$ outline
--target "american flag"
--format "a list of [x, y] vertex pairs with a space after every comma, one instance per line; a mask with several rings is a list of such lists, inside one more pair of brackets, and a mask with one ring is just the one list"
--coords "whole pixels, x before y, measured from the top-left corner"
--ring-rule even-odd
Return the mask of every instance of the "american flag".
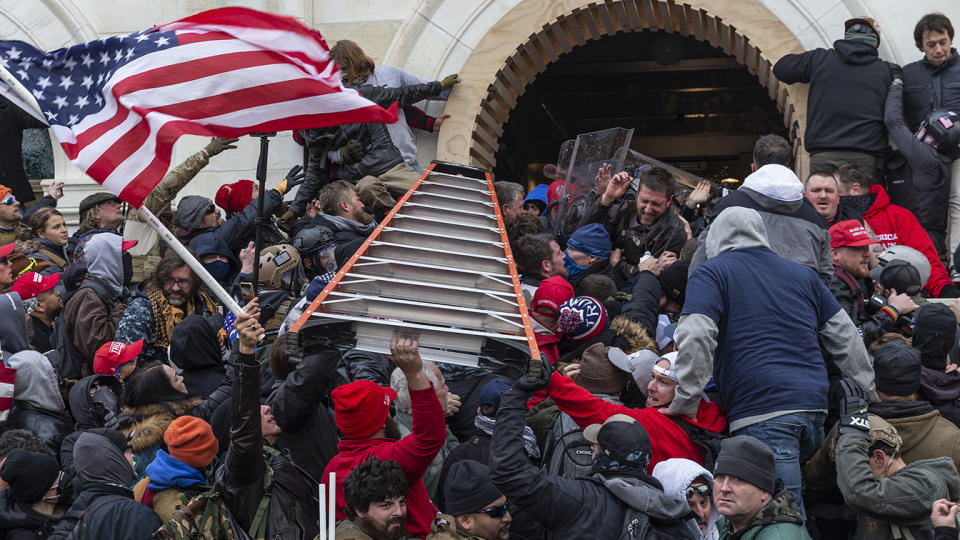
[[0, 41], [0, 65], [32, 95], [72, 163], [136, 208], [167, 172], [174, 142], [181, 134], [234, 137], [251, 133], [320, 127], [359, 122], [396, 122], [395, 106], [386, 111], [341, 85], [339, 72], [321, 35], [291, 18], [233, 6], [209, 11], [127, 36], [113, 36], [47, 53], [22, 42]]

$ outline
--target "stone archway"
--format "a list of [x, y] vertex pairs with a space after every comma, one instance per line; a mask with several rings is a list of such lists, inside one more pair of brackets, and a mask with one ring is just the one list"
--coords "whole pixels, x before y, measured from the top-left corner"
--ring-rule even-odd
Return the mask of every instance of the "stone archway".
[[[737, 0], [708, 0], [679, 4], [672, 0], [606, 0], [602, 3], [581, 1], [551, 2], [544, 0], [527, 0], [515, 6], [494, 25], [469, 56], [461, 69], [462, 84], [451, 95], [445, 111], [454, 115], [444, 126], [438, 141], [437, 158], [492, 169], [503, 126], [527, 86], [551, 63], [580, 45], [618, 33], [649, 30], [673, 32], [707, 42], [734, 58], [755, 76], [782, 113], [785, 125], [803, 133], [806, 107], [806, 86], [786, 88], [772, 75], [772, 63], [782, 55], [804, 50], [796, 38], [775, 15], [759, 4]], [[798, 173], [805, 174], [808, 158], [799, 145], [796, 149]], [[531, 24], [534, 20], [543, 22], [531, 33]]]

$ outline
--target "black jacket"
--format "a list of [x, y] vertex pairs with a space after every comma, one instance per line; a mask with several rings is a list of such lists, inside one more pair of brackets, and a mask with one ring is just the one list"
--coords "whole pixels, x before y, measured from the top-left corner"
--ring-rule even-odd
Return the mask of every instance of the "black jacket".
[[104, 375], [91, 375], [80, 380], [71, 387], [69, 397], [68, 404], [76, 426], [76, 430], [64, 437], [58, 453], [62, 474], [61, 485], [71, 496], [80, 491], [80, 485], [74, 485], [75, 472], [73, 450], [77, 439], [84, 431], [105, 427], [108, 423], [115, 427], [117, 420], [118, 409], [109, 410], [101, 404], [95, 403], [90, 394], [90, 390], [94, 382], [98, 381], [112, 392], [118, 403], [121, 390], [121, 384], [115, 377]]
[[0, 184], [8, 187], [13, 191], [13, 195], [23, 204], [36, 200], [23, 168], [22, 145], [23, 137], [22, 133], [24, 129], [46, 129], [47, 126], [5, 98], [0, 98], [0, 139], [3, 143], [0, 152]]
[[[604, 480], [620, 476], [612, 472], [595, 473], [591, 478], [570, 479], [552, 474], [531, 464], [524, 456], [522, 433], [528, 393], [511, 389], [503, 394], [490, 451], [490, 468], [493, 481], [503, 494], [521, 508], [531, 511], [549, 532], [549, 538], [619, 538], [627, 508], [627, 504], [604, 485]], [[645, 495], [651, 519], [656, 518], [653, 511], [662, 516], [668, 515], [681, 522], [690, 511], [685, 502], [676, 501], [666, 496], [655, 479], [639, 473], [648, 480], [631, 477], [623, 479]]]
[[956, 49], [951, 49], [951, 56], [939, 66], [933, 65], [925, 58], [903, 66], [905, 120], [910, 130], [914, 132], [932, 111], [942, 109], [960, 111], [960, 60]]
[[53, 531], [58, 519], [41, 514], [31, 509], [29, 505], [15, 501], [8, 488], [0, 491], [0, 529], [3, 533], [3, 540], [31, 540], [44, 538], [50, 535]]
[[593, 223], [600, 223], [609, 232], [613, 247], [623, 249], [621, 260], [616, 267], [624, 282], [637, 273], [637, 265], [646, 252], [650, 252], [652, 256], [659, 257], [665, 250], [679, 254], [687, 240], [685, 230], [679, 217], [672, 207], [668, 207], [662, 216], [650, 226], [640, 223], [637, 217], [635, 197], [629, 196], [620, 199], [609, 206], [603, 205], [599, 196], [587, 207], [577, 228]]
[[[309, 158], [304, 181], [290, 207], [295, 213], [302, 214], [306, 205], [326, 183], [334, 179], [342, 179], [355, 183], [367, 175], [379, 176], [404, 161], [400, 153], [393, 144], [385, 125], [381, 123], [354, 123], [331, 128], [309, 129], [301, 131], [309, 153]], [[362, 85], [354, 88], [364, 97], [384, 107], [396, 101], [402, 107], [436, 96], [443, 91], [439, 81], [428, 83], [389, 88], [380, 86]], [[339, 149], [352, 139], [357, 140], [362, 144], [364, 155], [360, 161], [352, 164], [332, 164], [327, 161], [327, 152]]]
[[785, 84], [810, 83], [804, 146], [809, 153], [841, 150], [881, 154], [888, 150], [886, 130], [883, 121], [884, 104], [888, 87], [892, 79], [889, 65], [880, 59], [876, 49], [865, 43], [851, 40], [837, 40], [833, 49], [820, 49], [784, 56], [774, 65], [773, 74]]
[[26, 429], [37, 435], [46, 445], [54, 456], [58, 453], [63, 440], [68, 435], [74, 430], [66, 414], [44, 410], [25, 402], [15, 400], [4, 429]]
[[282, 432], [274, 446], [279, 450], [288, 449], [294, 461], [316, 480], [320, 479], [328, 462], [337, 452], [337, 429], [334, 421], [333, 407], [323, 402], [332, 389], [336, 369], [340, 355], [337, 350], [333, 349], [306, 356], [301, 364], [281, 382], [267, 401]]
[[[835, 266], [833, 276], [829, 285], [830, 291], [857, 327], [863, 339], [864, 343], [868, 345], [885, 333], [899, 331], [896, 322], [886, 311], [878, 311], [871, 315], [867, 311], [865, 303], [865, 297], [867, 289], [861, 280], [857, 280], [850, 274]], [[848, 281], [856, 282], [857, 288], [853, 289]], [[841, 277], [840, 273], [846, 274], [847, 280]]]
[[[263, 479], [266, 467], [263, 449], [259, 396], [260, 370], [252, 354], [235, 354], [236, 370], [230, 404], [231, 421], [230, 440], [223, 462], [217, 472], [216, 481], [223, 491], [224, 501], [231, 512], [231, 516], [241, 528], [248, 531], [264, 493]], [[316, 486], [301, 473], [286, 455], [271, 457], [272, 482], [270, 486], [272, 494], [267, 512], [266, 536], [273, 538], [313, 538], [318, 532], [318, 506], [315, 500]]]
[[174, 364], [181, 369], [188, 394], [196, 396], [207, 396], [221, 384], [225, 376], [225, 369], [221, 355], [220, 342], [215, 330], [202, 316], [191, 314], [183, 319], [176, 327], [171, 336], [169, 351], [170, 357]]
[[950, 191], [951, 160], [930, 145], [916, 138], [903, 120], [903, 87], [899, 85], [891, 85], [886, 101], [885, 122], [889, 132], [906, 162], [907, 167], [901, 168], [904, 174], [896, 175], [888, 174], [888, 193], [893, 203], [903, 206], [913, 212], [920, 224], [930, 233], [939, 231], [939, 236], [944, 235], [947, 227], [947, 210]]

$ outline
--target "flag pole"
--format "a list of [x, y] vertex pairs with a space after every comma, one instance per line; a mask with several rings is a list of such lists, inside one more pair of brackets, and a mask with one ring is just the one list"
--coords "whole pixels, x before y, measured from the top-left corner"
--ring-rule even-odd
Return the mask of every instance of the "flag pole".
[[182, 258], [191, 269], [209, 289], [220, 303], [235, 315], [239, 315], [241, 309], [239, 305], [200, 263], [194, 256], [156, 217], [145, 205], [136, 210], [140, 217], [157, 232], [161, 239]]
[[266, 174], [269, 145], [269, 137], [276, 135], [276, 132], [262, 132], [250, 134], [260, 138], [260, 147], [256, 175], [259, 185], [258, 208], [257, 216], [255, 219], [255, 248], [253, 274], [253, 282], [255, 296], [259, 294], [259, 263], [263, 240], [262, 233], [264, 217], [264, 205], [266, 189]]

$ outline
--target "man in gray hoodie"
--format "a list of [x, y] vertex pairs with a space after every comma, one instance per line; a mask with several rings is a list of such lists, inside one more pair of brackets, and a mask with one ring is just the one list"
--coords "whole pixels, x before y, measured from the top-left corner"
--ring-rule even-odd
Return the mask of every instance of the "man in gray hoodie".
[[103, 344], [113, 340], [121, 317], [126, 306], [122, 296], [124, 289], [124, 275], [122, 259], [122, 249], [131, 247], [136, 242], [124, 242], [121, 236], [111, 233], [102, 233], [94, 236], [87, 242], [85, 250], [85, 259], [88, 264], [86, 277], [80, 287], [67, 301], [62, 314], [64, 326], [69, 332], [69, 343], [83, 360], [84, 375], [92, 374], [92, 362], [96, 352]]
[[712, 374], [732, 435], [750, 435], [762, 441], [777, 454], [776, 473], [793, 493], [801, 509], [801, 463], [810, 457], [823, 442], [823, 424], [827, 408], [828, 378], [820, 341], [841, 372], [865, 387], [872, 401], [877, 401], [873, 369], [855, 325], [813, 270], [779, 256], [772, 251], [761, 214], [748, 208], [732, 207], [724, 211], [713, 223], [705, 248], [707, 260], [691, 274], [686, 291], [686, 299], [675, 335], [679, 350], [675, 368], [678, 387], [668, 410], [677, 415], [695, 415], [705, 386]]

